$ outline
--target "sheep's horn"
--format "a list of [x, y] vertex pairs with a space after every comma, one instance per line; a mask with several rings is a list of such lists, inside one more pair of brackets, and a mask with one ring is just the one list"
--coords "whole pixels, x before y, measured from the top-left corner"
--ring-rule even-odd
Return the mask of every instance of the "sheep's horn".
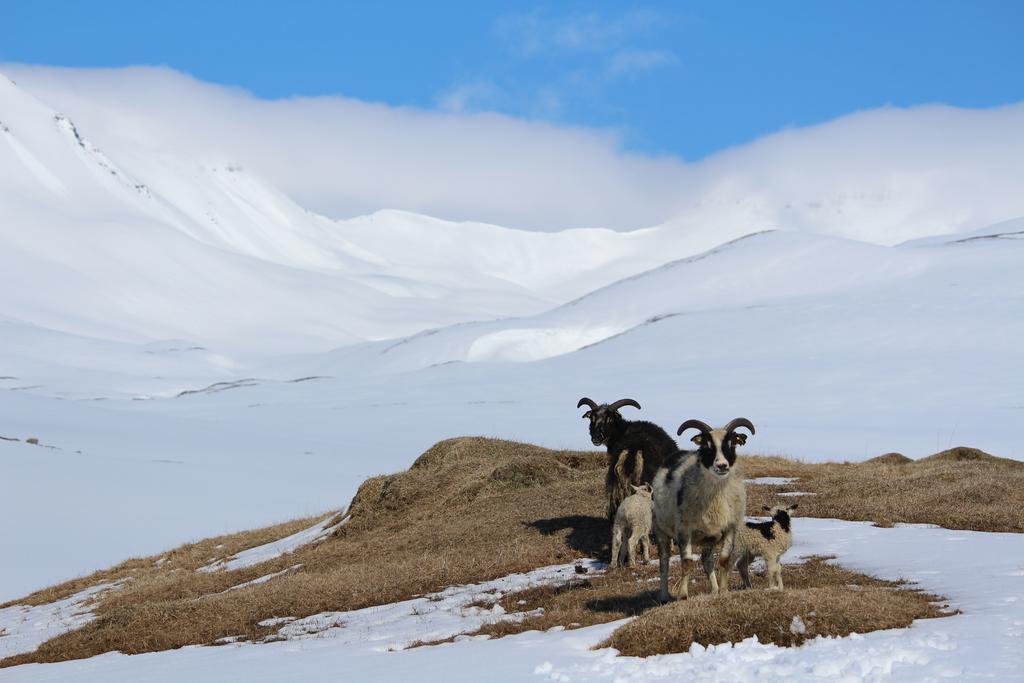
[[756, 432], [754, 426], [747, 418], [740, 417], [732, 420], [726, 425], [724, 429], [727, 433], [733, 431], [739, 427], [746, 427], [753, 436]]
[[592, 399], [585, 397], [580, 399], [578, 403], [577, 408], [579, 408], [585, 405], [589, 406], [592, 410], [597, 410], [598, 406]]
[[607, 407], [611, 410], [617, 410], [625, 406], [632, 406], [638, 409], [642, 409], [639, 403], [632, 399], [627, 398], [616, 401]]
[[695, 428], [704, 433], [710, 433], [713, 429], [701, 420], [693, 419], [689, 419], [680, 426], [677, 431], [677, 435], [681, 435], [686, 430], [690, 428]]

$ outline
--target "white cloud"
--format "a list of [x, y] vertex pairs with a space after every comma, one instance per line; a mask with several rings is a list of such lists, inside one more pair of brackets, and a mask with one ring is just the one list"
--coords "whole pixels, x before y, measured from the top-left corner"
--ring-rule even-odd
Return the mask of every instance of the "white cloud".
[[612, 18], [595, 13], [574, 14], [567, 16], [553, 16], [542, 10], [535, 10], [530, 12], [503, 16], [496, 21], [495, 28], [497, 34], [513, 52], [522, 57], [533, 57], [543, 53], [554, 51], [605, 51], [648, 33], [659, 22], [659, 15], [649, 10], [633, 10]]
[[630, 76], [657, 68], [677, 65], [679, 61], [675, 54], [666, 50], [620, 50], [612, 55], [608, 62], [607, 72], [610, 77]]
[[[0, 67], [41, 99], [71, 116], [84, 134], [119, 160], [140, 154], [180, 154], [210, 163], [238, 162], [286, 192], [304, 206], [333, 217], [346, 217], [385, 208], [405, 209], [451, 219], [470, 219], [541, 230], [600, 225], [625, 230], [672, 220], [682, 229], [739, 223], [754, 228], [818, 226], [829, 233], [894, 241], [909, 233], [926, 234], [975, 227], [1024, 214], [1024, 104], [984, 110], [961, 109], [939, 105], [859, 112], [816, 126], [786, 130], [690, 165], [675, 157], [654, 157], [624, 152], [615, 132], [531, 122], [499, 114], [463, 113], [432, 111], [395, 107], [335, 97], [260, 100], [240, 90], [203, 83], [168, 69], [74, 70], [10, 65]], [[460, 102], [463, 109], [472, 104], [471, 92]], [[546, 106], [559, 107], [557, 92]]]
[[464, 113], [496, 108], [502, 98], [502, 92], [496, 85], [488, 81], [478, 80], [454, 86], [443, 92], [438, 98], [438, 107], [443, 111], [451, 113]]

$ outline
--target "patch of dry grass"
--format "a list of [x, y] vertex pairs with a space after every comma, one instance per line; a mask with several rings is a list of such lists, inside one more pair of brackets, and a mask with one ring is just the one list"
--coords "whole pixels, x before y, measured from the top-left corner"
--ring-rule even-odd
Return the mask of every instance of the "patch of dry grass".
[[[584, 557], [608, 558], [609, 528], [604, 516], [604, 452], [554, 451], [530, 445], [483, 438], [464, 438], [442, 441], [418, 458], [408, 471], [369, 479], [360, 487], [349, 508], [353, 520], [328, 539], [255, 566], [230, 572], [196, 573], [196, 568], [307, 528], [318, 520], [306, 519], [189, 544], [158, 557], [131, 560], [113, 568], [39, 592], [14, 603], [49, 603], [101, 582], [130, 578], [121, 589], [101, 595], [94, 609], [99, 618], [82, 628], [44, 643], [36, 652], [0, 661], [0, 665], [82, 658], [113, 650], [136, 653], [209, 643], [230, 635], [258, 640], [277, 631], [257, 624], [270, 617], [303, 617], [325, 611], [345, 611], [402, 600], [457, 584], [478, 582]], [[930, 522], [953, 528], [1007, 531], [1024, 531], [1024, 464], [963, 451], [904, 464], [807, 464], [776, 457], [744, 457], [745, 476], [796, 476], [801, 480], [786, 487], [749, 486], [749, 511], [773, 501], [774, 491], [802, 489], [819, 495], [799, 498], [801, 515], [894, 522]], [[644, 586], [616, 573], [605, 579], [586, 579], [563, 591], [552, 589], [542, 624], [588, 623], [583, 611], [618, 618], [647, 609]], [[297, 565], [303, 566], [264, 583], [224, 593], [227, 588]], [[587, 591], [598, 591], [587, 600], [606, 600], [584, 610], [573, 602]], [[798, 587], [792, 570], [786, 574], [787, 587]]]
[[742, 460], [745, 474], [750, 478], [768, 476], [798, 477], [799, 481], [781, 486], [752, 485], [748, 487], [748, 511], [756, 515], [762, 505], [777, 502], [776, 493], [802, 491], [816, 494], [787, 499], [799, 503], [799, 516], [873, 521], [883, 527], [899, 522], [935, 524], [946, 528], [982, 531], [1024, 532], [1024, 462], [995, 457], [975, 449], [958, 447], [918, 460], [903, 460], [899, 454], [888, 454], [863, 463], [833, 463], [811, 464], [775, 457], [749, 457]]
[[[499, 602], [508, 613], [525, 612], [542, 608], [544, 613], [526, 619], [486, 625], [475, 633], [499, 637], [532, 630], [546, 630], [555, 626], [581, 627], [647, 614], [635, 623], [641, 625], [619, 637], [631, 624], [616, 632], [608, 643], [627, 654], [637, 654], [638, 640], [661, 628], [674, 628], [672, 634], [656, 640], [649, 654], [681, 651], [662, 648], [691, 632], [665, 623], [665, 619], [685, 621], [702, 644], [738, 641], [756, 634], [760, 637], [775, 626], [784, 611], [793, 609], [774, 642], [787, 645], [799, 643], [783, 642], [793, 616], [815, 610], [799, 611], [809, 600], [821, 600], [823, 612], [805, 619], [810, 634], [813, 622], [814, 634], [836, 634], [822, 629], [839, 629], [849, 625], [857, 633], [908, 625], [912, 619], [945, 616], [937, 597], [915, 590], [903, 583], [885, 581], [844, 569], [818, 556], [798, 565], [787, 565], [784, 570], [785, 591], [767, 591], [767, 578], [753, 574], [754, 590], [742, 591], [738, 574], [730, 576], [731, 593], [721, 599], [738, 603], [718, 617], [709, 607], [719, 601], [709, 596], [705, 578], [692, 579], [691, 599], [661, 607], [657, 592], [658, 570], [656, 564], [611, 571], [599, 576], [579, 578], [564, 585], [542, 587], [506, 596]], [[765, 609], [760, 621], [752, 617]], [[862, 601], [864, 608], [852, 609]]]
[[[0, 666], [81, 658], [109, 651], [137, 653], [212, 642], [227, 635], [258, 639], [276, 631], [256, 625], [260, 620], [280, 616], [304, 617], [318, 612], [351, 610], [406, 599], [452, 585], [481, 581], [605, 552], [609, 529], [603, 513], [603, 452], [566, 452], [493, 439], [465, 438], [443, 441], [428, 450], [406, 472], [371, 478], [361, 486], [350, 506], [351, 521], [329, 539], [256, 566], [231, 572], [195, 573], [197, 567], [310, 526], [316, 520], [302, 520], [262, 530], [211, 539], [173, 550], [159, 567], [155, 558], [133, 560], [109, 570], [32, 595], [30, 600], [37, 603], [64, 597], [100, 581], [132, 578], [122, 589], [105, 594], [94, 610], [99, 618], [82, 628], [46, 642], [34, 653], [1, 661]], [[226, 588], [302, 563], [302, 567], [267, 582], [222, 594]]]
[[[777, 591], [733, 592], [720, 597], [702, 596], [670, 604], [652, 611], [621, 627], [597, 647], [615, 647], [622, 655], [645, 656], [688, 651], [693, 642], [707, 645], [741, 641], [755, 635], [760, 642], [793, 647], [818, 636], [840, 636], [908, 626], [916, 619], [946, 616], [925, 597], [912, 591], [881, 588], [858, 588], [843, 586], [827, 586]], [[794, 627], [794, 618], [800, 618], [802, 629]]]

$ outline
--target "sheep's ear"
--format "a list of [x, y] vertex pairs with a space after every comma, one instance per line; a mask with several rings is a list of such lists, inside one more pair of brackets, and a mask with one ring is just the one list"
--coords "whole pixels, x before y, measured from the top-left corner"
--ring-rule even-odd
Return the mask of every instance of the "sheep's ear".
[[583, 420], [584, 419], [590, 419], [592, 415], [592, 411], [588, 411], [582, 415]]
[[630, 483], [630, 487], [634, 493], [639, 493], [642, 487], [638, 487], [637, 485], [631, 484]]
[[703, 436], [702, 434], [698, 434], [691, 438], [692, 442], [697, 445], [701, 445], [703, 442]]
[[766, 505], [762, 505], [762, 510], [769, 512], [771, 511], [771, 507]]
[[737, 432], [733, 434], [735, 440], [738, 445], [745, 445], [747, 439], [747, 435]]

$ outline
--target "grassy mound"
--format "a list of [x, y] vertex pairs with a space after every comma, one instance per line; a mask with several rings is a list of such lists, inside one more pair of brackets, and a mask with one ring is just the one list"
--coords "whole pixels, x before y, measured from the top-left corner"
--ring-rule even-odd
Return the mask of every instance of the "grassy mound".
[[688, 651], [693, 643], [707, 645], [741, 641], [755, 635], [760, 642], [793, 647], [818, 636], [839, 636], [909, 626], [914, 619], [944, 616], [943, 612], [923, 596], [912, 591], [881, 588], [855, 588], [844, 586], [827, 586], [779, 591], [761, 591], [733, 592], [721, 597], [702, 596], [671, 604], [648, 613], [618, 629], [598, 647], [614, 647], [623, 655], [646, 656]]
[[890, 452], [870, 459], [865, 462], [865, 464], [876, 465], [900, 465], [912, 463], [912, 459], [900, 453], [894, 452]]
[[[0, 661], [0, 666], [81, 658], [115, 650], [136, 653], [211, 643], [228, 635], [258, 640], [277, 631], [257, 623], [276, 616], [303, 617], [326, 611], [344, 611], [394, 602], [458, 584], [478, 582], [584, 557], [608, 558], [609, 527], [604, 517], [603, 482], [606, 455], [601, 451], [556, 451], [525, 444], [482, 438], [460, 438], [440, 442], [418, 458], [407, 471], [366, 480], [347, 509], [352, 520], [327, 539], [301, 547], [296, 552], [236, 571], [196, 572], [198, 568], [311, 527], [317, 519], [306, 519], [184, 545], [162, 556], [138, 559], [31, 595], [16, 604], [47, 604], [101, 582], [128, 579], [120, 589], [102, 594], [93, 609], [98, 618], [82, 628], [45, 642], [36, 652]], [[801, 515], [866, 520], [887, 524], [898, 521], [934, 523], [952, 528], [1007, 531], [1024, 531], [1024, 464], [997, 458], [934, 457], [897, 466], [883, 462], [855, 464], [806, 464], [778, 457], [746, 456], [740, 462], [746, 477], [799, 477], [787, 486], [749, 485], [748, 512], [755, 514], [784, 490], [816, 493], [799, 499]], [[642, 613], [654, 606], [648, 584], [656, 570], [647, 568], [583, 578], [569, 586], [520, 597], [545, 608], [545, 615], [531, 627], [593, 623]], [[229, 588], [284, 570], [273, 580], [225, 592]], [[799, 580], [787, 571], [786, 587], [800, 588]], [[821, 581], [805, 585], [808, 590], [822, 588]], [[522, 610], [509, 603], [508, 612]]]
[[[541, 614], [522, 620], [486, 625], [476, 633], [497, 637], [561, 625], [587, 626], [635, 616], [644, 616], [620, 629], [605, 643], [627, 654], [642, 656], [687, 650], [691, 641], [706, 645], [737, 641], [756, 635], [761, 641], [793, 646], [817, 635], [842, 635], [905, 626], [915, 619], [946, 616], [935, 596], [914, 590], [899, 582], [885, 581], [844, 569], [820, 556], [784, 569], [785, 592], [767, 591], [767, 578], [753, 574], [754, 591], [740, 591], [739, 575], [733, 574], [729, 583], [734, 592], [722, 597], [725, 607], [718, 613], [719, 598], [710, 597], [704, 577], [695, 578], [690, 600], [661, 606], [657, 599], [658, 563], [610, 572], [600, 577], [580, 578], [566, 585], [542, 587], [507, 596], [499, 602], [508, 613], [544, 609]], [[800, 616], [806, 624], [806, 634], [790, 634], [789, 627], [794, 616]]]
[[747, 477], [777, 476], [797, 477], [798, 481], [782, 486], [751, 485], [748, 489], [748, 511], [760, 510], [760, 506], [782, 500], [775, 495], [781, 492], [802, 492], [815, 494], [796, 498], [800, 505], [798, 515], [853, 520], [870, 520], [884, 527], [899, 523], [930, 523], [948, 528], [987, 531], [1024, 532], [1024, 462], [992, 456], [976, 449], [956, 448], [917, 460], [904, 461], [889, 454], [861, 463], [801, 463], [781, 458], [746, 458], [742, 461]]
[[[196, 573], [202, 565], [310, 526], [316, 520], [304, 520], [260, 531], [210, 539], [174, 550], [156, 567], [154, 558], [130, 561], [113, 569], [33, 595], [17, 603], [52, 601], [98, 582], [131, 577], [123, 589], [109, 593], [94, 609], [99, 618], [82, 628], [44, 643], [34, 654], [6, 659], [0, 665], [81, 658], [113, 650], [138, 653], [212, 642], [226, 636], [263, 637], [277, 630], [258, 626], [260, 620], [283, 615], [301, 617], [324, 611], [344, 611], [398, 601], [453, 585], [481, 581], [601, 553], [610, 532], [602, 513], [604, 453], [554, 451], [530, 445], [482, 438], [465, 438], [442, 441], [423, 454], [408, 471], [369, 479], [359, 489], [350, 506], [351, 522], [329, 539], [256, 566], [235, 571]], [[302, 567], [265, 583], [223, 593], [228, 588], [302, 563]]]

